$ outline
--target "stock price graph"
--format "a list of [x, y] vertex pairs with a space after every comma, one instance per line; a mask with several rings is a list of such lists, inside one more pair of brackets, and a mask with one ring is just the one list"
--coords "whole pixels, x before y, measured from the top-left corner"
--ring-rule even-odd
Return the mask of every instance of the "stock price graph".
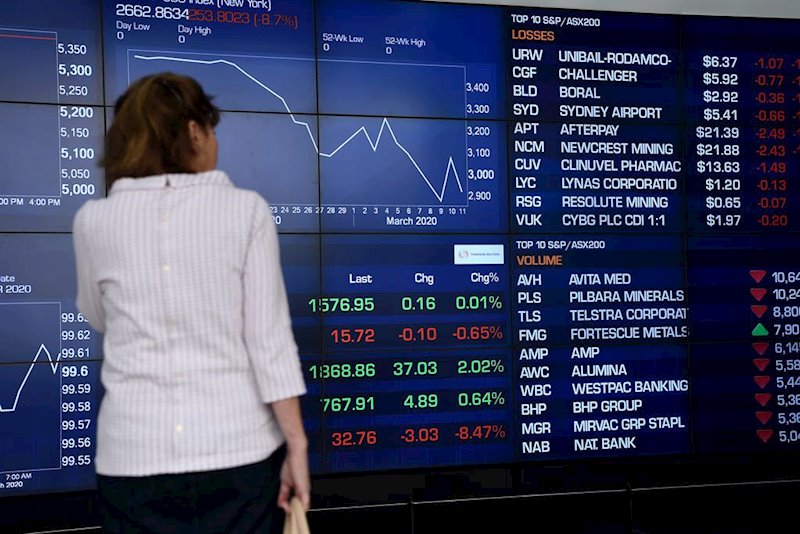
[[[99, 371], [100, 341], [74, 306], [74, 282], [64, 284], [64, 280], [74, 281], [75, 276], [70, 237], [66, 235], [36, 235], [1, 234], [0, 239], [0, 337], [3, 341], [0, 363], [0, 470], [2, 476], [0, 495], [59, 489], [91, 488], [94, 475], [92, 464], [94, 432], [93, 424], [99, 391]], [[41, 266], [55, 262], [62, 276], [54, 277]]]
[[[259, 191], [272, 205], [280, 232], [349, 231], [501, 231], [507, 226], [505, 205], [504, 128], [490, 121], [503, 111], [498, 69], [488, 58], [498, 51], [476, 46], [464, 51], [462, 36], [405, 38], [389, 52], [372, 37], [355, 37], [363, 28], [356, 22], [346, 35], [340, 32], [335, 1], [319, 14], [318, 29], [331, 25], [317, 54], [325, 54], [316, 61], [312, 17], [304, 4], [296, 5], [268, 29], [255, 23], [264, 12], [246, 8], [230, 20], [224, 11], [213, 11], [211, 16], [190, 10], [176, 12], [158, 8], [111, 6], [106, 12], [106, 40], [114, 45], [106, 58], [108, 100], [114, 100], [134, 78], [167, 70], [192, 76], [200, 82], [225, 112], [220, 127], [220, 166], [228, 170], [236, 184]], [[382, 9], [366, 3], [357, 7], [370, 17], [382, 17]], [[266, 32], [282, 37], [255, 45], [246, 37], [260, 38]], [[411, 22], [427, 12], [413, 9], [402, 14]], [[478, 13], [471, 12], [465, 23], [473, 27], [482, 22]], [[358, 45], [369, 45], [367, 52], [352, 52]], [[451, 63], [435, 62], [438, 56], [446, 56]], [[186, 18], [175, 21], [176, 13]], [[431, 150], [441, 144], [445, 150]]]

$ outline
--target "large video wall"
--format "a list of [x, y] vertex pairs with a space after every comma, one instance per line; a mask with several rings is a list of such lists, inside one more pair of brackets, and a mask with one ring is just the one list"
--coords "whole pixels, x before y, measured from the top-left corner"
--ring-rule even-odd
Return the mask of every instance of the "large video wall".
[[95, 421], [101, 394], [102, 341], [76, 310], [70, 221], [81, 203], [107, 195], [99, 160], [114, 101], [134, 79], [169, 70], [197, 78], [221, 109], [219, 166], [238, 186], [259, 191], [270, 203], [280, 235], [282, 262], [309, 390], [303, 401], [314, 475], [718, 452], [768, 453], [800, 450], [800, 260], [795, 252], [800, 213], [797, 179], [800, 148], [800, 21], [557, 10], [379, 0], [37, 0], [0, 4], [0, 168], [0, 496], [92, 488]]

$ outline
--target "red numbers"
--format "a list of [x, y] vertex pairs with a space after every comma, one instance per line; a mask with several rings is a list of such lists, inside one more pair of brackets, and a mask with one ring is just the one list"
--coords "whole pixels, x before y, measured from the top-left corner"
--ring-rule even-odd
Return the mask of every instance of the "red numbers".
[[430, 443], [439, 441], [439, 427], [421, 427], [419, 428], [407, 428], [403, 430], [400, 439], [405, 442], [410, 444], [413, 443]]
[[334, 447], [371, 446], [377, 444], [378, 438], [376, 430], [368, 429], [362, 429], [360, 430], [331, 432], [330, 444]]
[[372, 328], [338, 328], [333, 330], [329, 333], [335, 344], [369, 343], [375, 343], [375, 330]]
[[425, 342], [436, 341], [438, 337], [438, 331], [436, 327], [420, 327], [416, 328], [406, 327], [401, 330], [397, 337], [404, 342]]

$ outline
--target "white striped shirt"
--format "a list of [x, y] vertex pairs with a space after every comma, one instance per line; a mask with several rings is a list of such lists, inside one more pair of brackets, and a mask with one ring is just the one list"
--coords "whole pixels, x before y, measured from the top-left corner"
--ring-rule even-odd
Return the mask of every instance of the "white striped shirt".
[[105, 334], [101, 378], [105, 391], [98, 418], [95, 469], [100, 475], [133, 476], [213, 470], [249, 464], [265, 459], [285, 440], [267, 403], [306, 393], [280, 265], [277, 233], [266, 201], [256, 193], [234, 187], [224, 172], [212, 171], [197, 174], [170, 174], [135, 179], [125, 178], [115, 181], [107, 198], [87, 201], [74, 217], [73, 234], [78, 276], [77, 306], [95, 329]]

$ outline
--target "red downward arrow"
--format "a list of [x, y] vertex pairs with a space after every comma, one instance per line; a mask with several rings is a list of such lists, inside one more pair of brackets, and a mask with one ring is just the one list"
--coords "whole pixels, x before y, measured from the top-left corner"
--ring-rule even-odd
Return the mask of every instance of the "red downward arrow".
[[770, 359], [766, 358], [757, 358], [752, 360], [754, 364], [759, 370], [763, 372], [770, 362]]
[[749, 273], [753, 280], [757, 283], [761, 283], [761, 282], [766, 275], [768, 273], [764, 270], [750, 270]]
[[756, 432], [758, 436], [764, 443], [767, 443], [771, 438], [773, 434], [773, 430], [769, 429], [760, 429]]
[[773, 414], [771, 411], [757, 411], [755, 415], [762, 424], [766, 424], [771, 418]]
[[764, 305], [752, 305], [751, 307], [751, 311], [759, 318], [761, 318], [766, 312], [768, 308]]
[[766, 294], [768, 290], [761, 288], [751, 288], [750, 291], [751, 295], [758, 301], [760, 302]]
[[755, 400], [762, 406], [766, 406], [766, 404], [770, 401], [772, 396], [771, 393], [758, 393], [754, 394], [754, 396]]
[[756, 343], [752, 343], [752, 347], [755, 349], [758, 354], [763, 356], [766, 351], [767, 351], [769, 347], [769, 343], [765, 342], [754, 342]]
[[770, 380], [770, 376], [764, 375], [757, 375], [759, 376], [754, 376], [754, 380], [759, 386], [762, 389], [768, 384]]

